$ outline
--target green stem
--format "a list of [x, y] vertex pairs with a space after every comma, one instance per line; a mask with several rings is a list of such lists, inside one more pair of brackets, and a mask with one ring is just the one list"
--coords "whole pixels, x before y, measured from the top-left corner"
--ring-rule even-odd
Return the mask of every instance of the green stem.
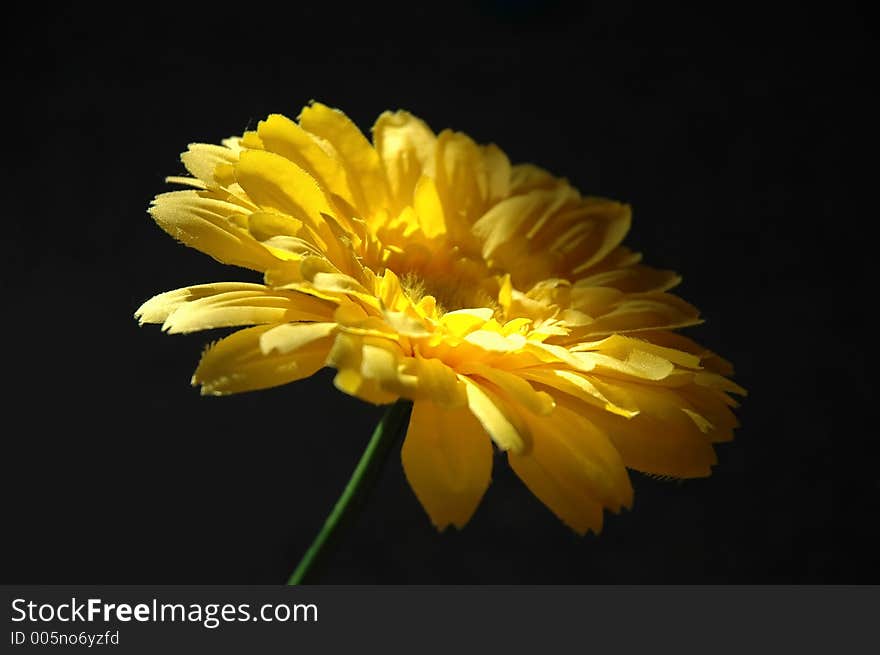
[[299, 585], [308, 576], [316, 562], [326, 551], [326, 546], [342, 523], [352, 515], [356, 505], [363, 501], [372, 483], [377, 477], [390, 447], [406, 430], [411, 410], [411, 401], [400, 399], [390, 406], [376, 427], [370, 440], [348, 483], [320, 531], [287, 582], [288, 585]]

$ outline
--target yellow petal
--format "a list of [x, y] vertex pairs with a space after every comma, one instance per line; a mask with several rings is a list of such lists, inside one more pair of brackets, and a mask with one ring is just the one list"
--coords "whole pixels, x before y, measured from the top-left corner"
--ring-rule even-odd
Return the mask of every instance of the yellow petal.
[[734, 369], [731, 363], [687, 337], [677, 333], [666, 331], [646, 331], [639, 333], [638, 337], [668, 348], [672, 348], [695, 355], [699, 358], [703, 367], [712, 372], [725, 376], [733, 375]]
[[582, 336], [594, 338], [601, 335], [625, 332], [635, 332], [686, 327], [701, 323], [698, 310], [687, 302], [671, 294], [653, 292], [644, 294], [628, 294], [613, 309], [590, 324]]
[[474, 308], [457, 310], [448, 312], [441, 317], [442, 324], [448, 329], [450, 333], [456, 336], [462, 337], [481, 327], [493, 317], [493, 311], [491, 308]]
[[161, 194], [154, 201], [150, 213], [158, 225], [176, 239], [207, 254], [221, 262], [261, 271], [265, 270], [278, 263], [278, 259], [250, 235], [233, 224], [228, 217], [242, 210], [239, 206], [224, 201], [202, 197], [194, 189]]
[[513, 469], [537, 496], [566, 523], [581, 534], [592, 528], [598, 534], [602, 525], [601, 506], [615, 511], [632, 505], [633, 492], [623, 462], [605, 434], [588, 420], [564, 406], [559, 406], [548, 416], [526, 416], [533, 438], [532, 448], [525, 454], [509, 453], [509, 460]]
[[183, 176], [166, 176], [165, 179], [166, 183], [183, 185], [193, 187], [197, 189], [203, 190], [207, 188], [207, 185], [199, 179]]
[[188, 146], [188, 150], [181, 154], [181, 160], [188, 171], [208, 186], [217, 186], [214, 173], [217, 166], [234, 164], [238, 158], [237, 152], [227, 147], [210, 144], [194, 143]]
[[328, 364], [339, 370], [333, 382], [341, 391], [377, 405], [391, 403], [398, 399], [400, 395], [383, 389], [382, 382], [387, 382], [396, 377], [396, 355], [388, 351], [385, 343], [389, 340], [340, 332], [336, 337], [327, 359]]
[[634, 406], [628, 407], [623, 407], [613, 402], [598, 390], [596, 386], [590, 382], [584, 374], [566, 369], [557, 369], [537, 367], [531, 367], [519, 370], [518, 374], [527, 379], [544, 384], [552, 388], [563, 392], [626, 418], [630, 418], [638, 413], [638, 408]]
[[712, 442], [721, 442], [733, 439], [733, 429], [739, 426], [739, 422], [729, 407], [724, 392], [694, 384], [677, 391], [694, 409], [702, 417], [711, 424], [712, 428], [707, 434]]
[[364, 340], [362, 347], [361, 373], [365, 378], [377, 381], [383, 389], [388, 390], [398, 382], [398, 366], [401, 354], [398, 345], [390, 341], [378, 344]]
[[[626, 466], [646, 473], [679, 478], [705, 477], [711, 474], [711, 467], [718, 461], [709, 440], [682, 410], [682, 408], [694, 409], [673, 390], [621, 381], [600, 381], [597, 375], [590, 379], [606, 396], [613, 397], [612, 392], [627, 399], [625, 403], [639, 408], [639, 414], [629, 419], [591, 408], [585, 416], [607, 434], [619, 452]], [[567, 404], [565, 397], [557, 397], [557, 403]]]
[[[626, 294], [616, 288], [600, 286], [594, 286], [586, 287], [575, 283], [571, 288], [569, 301], [572, 307], [594, 318], [602, 316], [614, 310], [621, 301], [626, 300]], [[529, 291], [530, 298], [535, 296], [534, 291]]]
[[429, 337], [432, 333], [427, 324], [419, 317], [405, 312], [387, 311], [383, 311], [383, 317], [388, 325], [399, 335], [416, 338], [421, 337]]
[[648, 340], [620, 335], [614, 335], [598, 341], [581, 343], [570, 348], [570, 352], [591, 351], [598, 351], [622, 360], [631, 360], [635, 357], [634, 353], [647, 353], [682, 367], [700, 369], [700, 359], [692, 354], [675, 348], [664, 347]]
[[586, 491], [568, 488], [562, 484], [548, 471], [543, 467], [540, 461], [533, 457], [519, 457], [510, 453], [508, 457], [511, 468], [537, 498], [561, 520], [579, 535], [583, 535], [591, 530], [597, 534], [601, 533], [603, 522], [603, 509], [601, 504], [587, 495]]
[[[578, 244], [576, 250], [579, 263], [572, 270], [572, 277], [577, 276], [598, 263], [619, 245], [631, 227], [631, 208], [627, 205], [604, 199], [586, 199], [587, 203], [592, 203], [601, 214], [601, 221], [600, 228], [589, 233], [583, 242]], [[580, 253], [591, 253], [585, 259]]]
[[631, 378], [640, 378], [646, 380], [657, 381], [665, 379], [675, 371], [675, 366], [667, 360], [646, 351], [632, 350], [626, 360], [622, 360], [597, 352], [579, 352], [571, 354], [586, 364], [581, 370], [592, 371], [598, 367], [603, 373], [614, 377]]
[[501, 450], [519, 452], [525, 450], [527, 441], [530, 437], [518, 418], [512, 418], [512, 410], [508, 407], [502, 411], [503, 402], [498, 396], [487, 389], [486, 385], [480, 385], [465, 376], [458, 376], [465, 385], [468, 404], [470, 410]]
[[295, 321], [317, 321], [326, 320], [332, 316], [333, 308], [331, 303], [299, 293], [273, 290], [259, 285], [251, 285], [258, 288], [232, 290], [208, 295], [204, 293], [204, 287], [197, 289], [196, 296], [185, 296], [189, 289], [182, 289], [169, 293], [176, 294], [177, 303], [164, 321], [163, 330], [172, 333], [183, 333], [224, 327]]
[[522, 407], [533, 413], [544, 415], [553, 411], [555, 403], [552, 397], [544, 391], [537, 391], [521, 376], [477, 362], [470, 362], [458, 367], [459, 373], [467, 375], [476, 375], [488, 381], [502, 390], [512, 403]]
[[506, 154], [498, 147], [494, 144], [490, 144], [483, 148], [483, 158], [488, 176], [488, 198], [490, 202], [496, 202], [510, 194], [511, 166], [510, 162]]
[[311, 343], [331, 335], [339, 326], [334, 322], [319, 322], [315, 323], [287, 323], [273, 327], [260, 336], [260, 348], [264, 355], [268, 355], [273, 353], [284, 354], [297, 351]]
[[600, 356], [596, 353], [583, 353], [571, 352], [565, 347], [537, 341], [527, 341], [523, 350], [535, 357], [542, 363], [556, 365], [563, 363], [576, 370], [587, 372], [592, 371], [596, 365], [596, 360], [592, 358], [593, 355]]
[[339, 273], [325, 272], [319, 272], [309, 277], [311, 281], [316, 289], [327, 292], [346, 293], [369, 295], [367, 291], [363, 285], [351, 276]]
[[265, 120], [260, 122], [257, 131], [266, 149], [279, 154], [292, 161], [307, 172], [329, 192], [339, 196], [352, 206], [356, 203], [348, 183], [346, 172], [340, 160], [327, 153], [314, 136], [286, 117], [278, 114], [272, 114]]
[[274, 326], [259, 326], [241, 330], [215, 343], [206, 350], [192, 379], [192, 383], [201, 385], [203, 394], [220, 395], [267, 388], [277, 386], [310, 376], [323, 367], [332, 343], [332, 336], [323, 337], [307, 343], [295, 351], [282, 354], [263, 354], [260, 344], [261, 337]]
[[428, 399], [442, 408], [460, 407], [467, 405], [467, 397], [465, 387], [454, 370], [438, 359], [428, 359], [420, 358], [406, 358], [400, 368], [400, 375], [410, 377], [417, 381], [417, 387], [415, 391], [410, 397], [418, 399]]
[[678, 285], [682, 280], [681, 276], [672, 271], [655, 269], [642, 265], [634, 265], [626, 268], [619, 268], [594, 274], [576, 281], [575, 287], [580, 286], [584, 288], [605, 287], [611, 287], [627, 293], [636, 293], [656, 291], [666, 291]]
[[265, 289], [265, 285], [236, 282], [224, 282], [209, 284], [197, 285], [178, 289], [158, 294], [140, 306], [135, 315], [141, 325], [148, 323], [163, 323], [181, 304], [203, 298], [233, 291], [249, 291], [258, 292]]
[[482, 253], [484, 258], [490, 259], [501, 246], [518, 235], [526, 232], [534, 223], [538, 223], [555, 213], [563, 206], [574, 199], [574, 194], [560, 194], [552, 192], [535, 191], [525, 195], [512, 197], [499, 202], [481, 217], [473, 226], [473, 232], [483, 240]]
[[382, 161], [388, 179], [391, 195], [396, 204], [394, 208], [396, 214], [405, 207], [413, 203], [413, 195], [417, 182], [423, 176], [434, 177], [434, 152], [436, 145], [436, 137], [429, 127], [420, 119], [405, 111], [391, 112], [387, 111], [381, 114], [373, 128], [373, 140], [377, 151]]
[[532, 164], [518, 164], [511, 166], [510, 179], [510, 194], [513, 195], [525, 194], [533, 190], [551, 190], [567, 186], [567, 181], [561, 178], [557, 178], [547, 171], [539, 167]]
[[317, 230], [326, 225], [321, 213], [332, 213], [326, 197], [315, 180], [306, 171], [287, 159], [274, 153], [262, 151], [247, 151], [242, 153], [236, 168], [236, 179], [251, 199], [263, 208], [277, 211], [307, 222], [312, 228]]
[[354, 196], [355, 205], [362, 213], [360, 218], [369, 218], [372, 213], [386, 207], [388, 198], [387, 181], [377, 152], [353, 122], [339, 110], [332, 109], [320, 103], [314, 103], [302, 110], [299, 118], [300, 126], [309, 132], [327, 141], [334, 148], [346, 171], [349, 184]]
[[447, 226], [455, 239], [463, 243], [469, 234], [471, 223], [487, 209], [489, 190], [488, 172], [479, 148], [470, 137], [462, 133], [445, 130], [438, 137], [436, 148], [436, 168], [434, 177], [440, 197], [444, 207], [444, 214], [451, 222]]
[[481, 426], [466, 407], [454, 409], [443, 409], [428, 400], [415, 402], [401, 454], [405, 474], [414, 492], [436, 527], [441, 531], [450, 524], [462, 529], [474, 513], [490, 482], [493, 456], [491, 441]]
[[303, 226], [303, 222], [286, 215], [272, 212], [255, 212], [248, 216], [248, 230], [255, 239], [262, 242], [278, 236], [296, 236], [301, 230]]
[[525, 338], [519, 334], [504, 335], [499, 332], [485, 329], [481, 329], [469, 333], [465, 337], [465, 341], [491, 352], [508, 352], [517, 350], [521, 348], [525, 345]]
[[428, 177], [421, 177], [416, 186], [414, 194], [414, 208], [423, 232], [429, 239], [446, 233], [446, 224], [442, 205], [434, 181]]
[[747, 391], [743, 387], [724, 377], [715, 373], [707, 372], [700, 372], [694, 375], [694, 381], [700, 385], [730, 393], [735, 393], [743, 396], [747, 395]]

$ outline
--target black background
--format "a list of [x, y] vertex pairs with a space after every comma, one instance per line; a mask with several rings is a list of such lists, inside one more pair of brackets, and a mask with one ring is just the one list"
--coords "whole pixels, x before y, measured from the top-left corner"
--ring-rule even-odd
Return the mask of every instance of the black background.
[[736, 441], [722, 445], [713, 477], [676, 484], [634, 474], [635, 509], [607, 519], [602, 536], [576, 537], [520, 484], [499, 455], [488, 494], [465, 530], [436, 533], [406, 483], [397, 457], [392, 458], [373, 494], [318, 580], [327, 583], [859, 583], [880, 581], [869, 540], [876, 515], [877, 475], [857, 471], [873, 432], [858, 423], [871, 407], [866, 345], [854, 325], [870, 298], [857, 290], [872, 266], [856, 199], [864, 189], [855, 159], [866, 149], [864, 133], [852, 128], [866, 115], [867, 18], [840, 5], [824, 10], [747, 8], [735, 3], [676, 14], [661, 3], [646, 13], [621, 2], [608, 7], [524, 1], [361, 6], [355, 10], [336, 3], [178, 7], [170, 10], [68, 8], [7, 21], [3, 79], [6, 134], [3, 246], [4, 431], [2, 583], [272, 583], [284, 581], [337, 498], [382, 410], [335, 391], [330, 370], [284, 388], [224, 398], [203, 398], [188, 383], [203, 345], [220, 335], [167, 336], [155, 326], [139, 328], [131, 315], [141, 302], [161, 291], [202, 282], [253, 278], [174, 242], [144, 212], [152, 196], [170, 189], [163, 177], [184, 172], [177, 155], [192, 141], [213, 142], [242, 132], [272, 111], [294, 116], [312, 98], [342, 109], [365, 131], [384, 108], [408, 108], [438, 131], [448, 126], [500, 145], [514, 162], [532, 161], [568, 178], [585, 193], [610, 196], [634, 205], [634, 225], [627, 241], [652, 264], [684, 273], [679, 294], [702, 309], [707, 322], [689, 333], [737, 364], [737, 381], [749, 389]]

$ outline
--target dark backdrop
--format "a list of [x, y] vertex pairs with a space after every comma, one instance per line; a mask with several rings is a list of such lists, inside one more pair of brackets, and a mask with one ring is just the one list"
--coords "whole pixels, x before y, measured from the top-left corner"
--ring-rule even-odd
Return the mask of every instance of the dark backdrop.
[[226, 398], [202, 398], [188, 382], [202, 348], [214, 335], [166, 336], [155, 326], [138, 328], [131, 314], [156, 292], [196, 283], [251, 278], [174, 242], [144, 212], [153, 195], [171, 189], [162, 178], [184, 171], [177, 156], [192, 141], [212, 142], [239, 133], [273, 111], [293, 116], [312, 98], [343, 109], [365, 131], [384, 108], [409, 108], [436, 129], [452, 127], [501, 146], [515, 162], [532, 161], [568, 178], [585, 193], [610, 196], [634, 205], [634, 226], [627, 241], [654, 265], [683, 272], [680, 294], [701, 308], [708, 322], [689, 333], [737, 364], [736, 380], [749, 389], [736, 441], [718, 447], [720, 461], [712, 477], [678, 485], [634, 474], [635, 509], [607, 519], [603, 535], [577, 538], [524, 488], [498, 456], [490, 490], [467, 528], [436, 534], [405, 481], [398, 457], [393, 457], [358, 521], [351, 526], [320, 579], [328, 583], [749, 583], [878, 582], [865, 524], [876, 518], [877, 475], [867, 474], [857, 496], [842, 492], [871, 435], [852, 418], [868, 408], [871, 394], [862, 348], [849, 327], [859, 311], [854, 286], [868, 271], [847, 201], [855, 192], [849, 128], [861, 116], [868, 40], [864, 16], [846, 11], [748, 10], [735, 3], [694, 13], [638, 12], [623, 2], [607, 7], [522, 1], [508, 3], [365, 5], [355, 12], [338, 3], [288, 3], [284, 12], [259, 4], [163, 11], [66, 9], [9, 21], [4, 48], [6, 209], [3, 232], [4, 276], [3, 583], [271, 583], [285, 580], [334, 502], [382, 411], [335, 391], [329, 371], [283, 388]]

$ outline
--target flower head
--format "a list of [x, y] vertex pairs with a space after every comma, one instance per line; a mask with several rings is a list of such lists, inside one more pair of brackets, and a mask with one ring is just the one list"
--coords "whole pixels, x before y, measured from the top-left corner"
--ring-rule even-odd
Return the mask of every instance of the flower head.
[[401, 455], [408, 481], [437, 528], [468, 522], [490, 482], [494, 445], [507, 453], [511, 467], [539, 499], [576, 532], [601, 531], [604, 510], [631, 506], [633, 493], [626, 468], [679, 479], [708, 475], [716, 460], [712, 443], [730, 439], [736, 423], [729, 394], [744, 392], [725, 377], [733, 371], [728, 363], [672, 330], [700, 323], [696, 309], [669, 292], [680, 277], [641, 264], [639, 255], [620, 245], [630, 225], [630, 207], [612, 200], [583, 196], [566, 181], [530, 164], [512, 165], [499, 147], [478, 145], [465, 134], [447, 130], [436, 135], [423, 121], [404, 111], [382, 113], [374, 127], [372, 144], [342, 112], [314, 102], [295, 121], [272, 114], [254, 130], [216, 145], [192, 144], [181, 158], [191, 176], [168, 179], [193, 188], [158, 195], [149, 212], [170, 235], [222, 262], [260, 271], [265, 283], [222, 282], [179, 289], [153, 297], [136, 312], [141, 323], [161, 323], [167, 332], [180, 333], [220, 327], [245, 326], [206, 349], [192, 379], [206, 394], [226, 394], [277, 386], [309, 376], [325, 366], [335, 367], [338, 389], [378, 405], [406, 397], [415, 403]]

